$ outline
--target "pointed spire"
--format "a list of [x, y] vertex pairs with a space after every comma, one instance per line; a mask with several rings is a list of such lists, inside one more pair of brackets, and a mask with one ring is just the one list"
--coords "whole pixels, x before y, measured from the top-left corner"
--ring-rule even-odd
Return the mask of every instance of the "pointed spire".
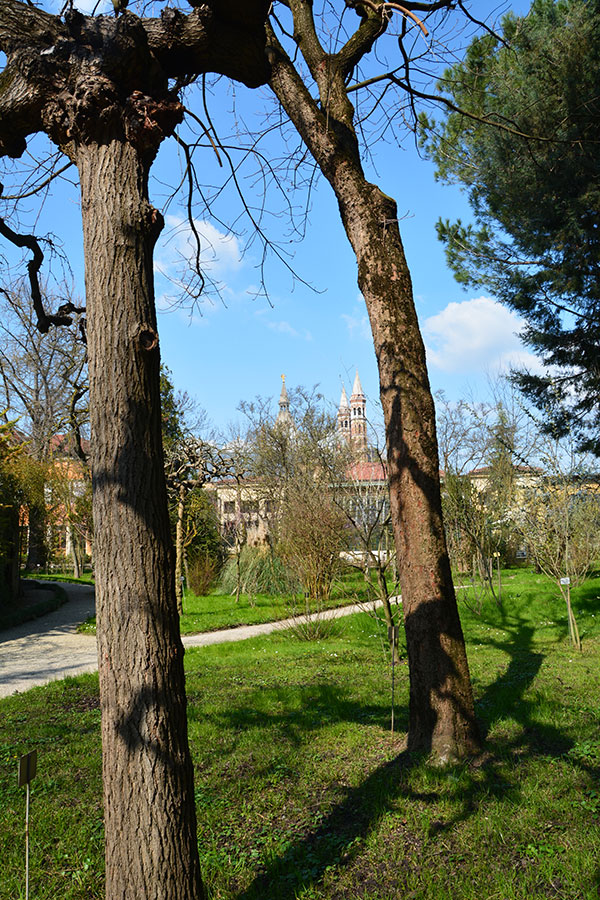
[[279, 396], [279, 416], [285, 416], [286, 412], [289, 416], [290, 406], [290, 402], [287, 393], [287, 389], [285, 385], [285, 375], [281, 375], [281, 393]]
[[283, 373], [281, 376], [282, 381], [282, 385], [279, 402], [279, 406], [281, 410], [289, 410], [289, 401], [286, 388], [285, 381], [285, 376]]
[[345, 412], [349, 410], [349, 405], [348, 400], [345, 389], [345, 386], [342, 386], [342, 390], [341, 395], [339, 406], [339, 413]]
[[295, 432], [295, 425], [289, 409], [289, 400], [285, 383], [285, 375], [282, 375], [282, 385], [279, 403], [279, 412], [276, 419], [276, 424], [283, 426], [293, 432]]
[[365, 396], [362, 387], [357, 368], [353, 388], [351, 398], [364, 398]]
[[367, 446], [366, 398], [363, 391], [358, 372], [357, 369], [352, 392], [350, 399], [351, 415], [350, 428], [351, 440], [354, 447], [358, 452], [366, 452]]

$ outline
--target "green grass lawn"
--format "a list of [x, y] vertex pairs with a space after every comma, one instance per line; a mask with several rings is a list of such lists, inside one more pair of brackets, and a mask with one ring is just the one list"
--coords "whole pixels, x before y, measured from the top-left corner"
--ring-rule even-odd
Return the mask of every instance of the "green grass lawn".
[[[250, 625], [282, 620], [294, 615], [302, 614], [306, 609], [304, 599], [299, 596], [275, 596], [256, 594], [252, 595], [242, 594], [237, 602], [234, 596], [213, 591], [209, 595], [197, 596], [190, 590], [184, 590], [183, 613], [180, 619], [180, 632], [185, 635], [212, 631], [244, 625]], [[332, 608], [367, 601], [369, 592], [361, 574], [356, 572], [348, 571], [335, 584], [329, 599], [323, 603], [322, 608]], [[82, 633], [95, 633], [95, 617], [91, 617], [78, 628]]]
[[[565, 610], [540, 575], [507, 571], [503, 611], [488, 603], [480, 617], [461, 608], [479, 720], [486, 737], [486, 753], [472, 763], [437, 771], [401, 752], [407, 722], [408, 674], [405, 662], [397, 670], [396, 737], [390, 735], [390, 670], [381, 626], [365, 613], [338, 622], [335, 634], [320, 642], [300, 642], [283, 633], [239, 643], [192, 650], [186, 652], [191, 746], [195, 765], [200, 855], [212, 900], [496, 900], [598, 900], [600, 854], [600, 580], [592, 579], [573, 595], [585, 649], [577, 654], [568, 643]], [[0, 898], [22, 898], [24, 791], [16, 786], [16, 758], [33, 747], [39, 748], [38, 774], [32, 789], [32, 898], [98, 898], [103, 897], [100, 726], [96, 676], [83, 676], [0, 701]]]
[[[180, 619], [181, 634], [197, 633], [279, 620], [305, 612], [305, 600], [299, 596], [290, 597], [242, 594], [237, 603], [233, 595], [214, 592], [208, 595], [198, 597], [187, 589], [184, 596], [183, 613]], [[367, 591], [363, 578], [359, 573], [349, 572], [337, 581], [328, 601], [323, 604], [323, 608], [332, 608], [367, 600]]]
[[72, 575], [61, 573], [27, 574], [23, 575], [24, 578], [31, 578], [38, 581], [63, 582], [65, 583], [88, 584], [94, 585], [94, 576], [92, 572], [87, 572], [78, 578]]

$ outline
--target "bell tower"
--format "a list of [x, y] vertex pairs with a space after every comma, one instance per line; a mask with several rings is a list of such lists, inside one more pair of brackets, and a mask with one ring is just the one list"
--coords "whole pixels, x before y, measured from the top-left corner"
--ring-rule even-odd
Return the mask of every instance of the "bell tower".
[[357, 369], [350, 401], [350, 436], [353, 447], [360, 452], [366, 451], [367, 445], [366, 398], [363, 391]]
[[285, 375], [281, 375], [282, 385], [279, 402], [279, 411], [276, 420], [276, 425], [283, 427], [291, 432], [295, 432], [295, 425], [290, 412], [290, 405], [285, 382]]
[[337, 415], [338, 427], [338, 435], [349, 444], [351, 439], [351, 412], [344, 385], [342, 386], [342, 390], [340, 402]]

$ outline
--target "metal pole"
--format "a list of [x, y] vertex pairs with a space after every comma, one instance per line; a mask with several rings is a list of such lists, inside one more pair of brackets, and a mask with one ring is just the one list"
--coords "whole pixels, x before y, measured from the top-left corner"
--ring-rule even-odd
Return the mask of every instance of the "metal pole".
[[497, 561], [498, 585], [498, 597], [499, 603], [501, 606], [502, 598], [502, 588], [501, 577], [500, 558], [500, 554], [498, 554]]
[[27, 782], [26, 789], [26, 807], [25, 830], [25, 848], [26, 852], [25, 871], [26, 883], [25, 900], [29, 900], [29, 817], [30, 795], [30, 786]]
[[394, 706], [395, 674], [395, 629], [396, 628], [392, 627], [392, 697], [391, 720], [391, 734], [393, 737], [394, 731]]

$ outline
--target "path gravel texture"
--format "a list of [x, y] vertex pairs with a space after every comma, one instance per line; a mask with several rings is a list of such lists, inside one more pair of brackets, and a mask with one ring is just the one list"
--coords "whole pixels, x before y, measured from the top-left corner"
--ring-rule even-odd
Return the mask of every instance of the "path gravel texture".
[[[57, 679], [97, 670], [96, 636], [77, 633], [77, 626], [95, 612], [94, 588], [86, 585], [62, 583], [69, 600], [58, 609], [31, 622], [0, 632], [0, 697], [5, 697]], [[183, 637], [182, 641], [186, 648], [243, 640], [293, 626], [297, 620], [288, 619], [277, 622], [239, 627]], [[364, 610], [364, 605], [354, 605], [326, 611], [323, 615], [329, 618], [337, 618]]]
[[77, 626], [95, 612], [94, 591], [92, 586], [61, 583], [69, 599], [63, 606], [35, 620], [0, 632], [0, 698], [60, 678], [97, 670], [96, 636], [77, 634]]

